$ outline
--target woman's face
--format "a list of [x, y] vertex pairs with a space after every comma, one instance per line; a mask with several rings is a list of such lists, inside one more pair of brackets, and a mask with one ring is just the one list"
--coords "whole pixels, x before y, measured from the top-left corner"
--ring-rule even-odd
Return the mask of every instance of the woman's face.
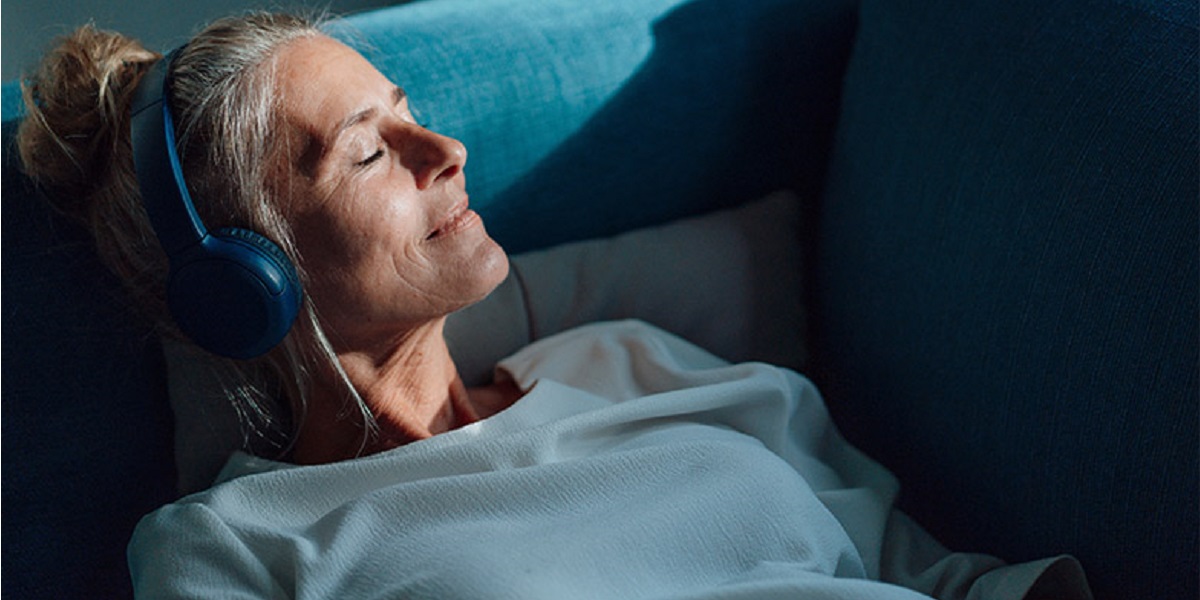
[[487, 234], [478, 215], [468, 208], [463, 169], [467, 152], [459, 141], [430, 132], [415, 123], [405, 93], [351, 48], [324, 36], [295, 41], [281, 50], [276, 77], [281, 103], [280, 177], [273, 177], [284, 201], [281, 208], [292, 227], [303, 266], [308, 275], [307, 289], [332, 335], [335, 347], [379, 340], [440, 317], [482, 299], [505, 278], [509, 266], [504, 252]]

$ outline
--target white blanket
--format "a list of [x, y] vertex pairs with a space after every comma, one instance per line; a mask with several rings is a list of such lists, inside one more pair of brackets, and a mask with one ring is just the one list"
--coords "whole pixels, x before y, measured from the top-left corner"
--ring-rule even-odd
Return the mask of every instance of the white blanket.
[[303, 598], [600, 598], [922, 598], [916, 590], [942, 597], [1005, 598], [1039, 597], [1039, 590], [1067, 591], [1058, 598], [1088, 598], [1078, 565], [1068, 557], [1008, 568], [986, 556], [949, 554], [891, 507], [898, 486], [889, 473], [841, 440], [812, 384], [793, 372], [761, 364], [730, 365], [681, 340], [636, 321], [587, 326], [536, 343], [501, 363], [498, 370], [529, 392], [513, 407], [485, 421], [381, 454], [323, 466], [299, 467], [238, 454], [229, 462], [217, 486], [154, 512], [140, 523], [128, 552], [138, 597]]

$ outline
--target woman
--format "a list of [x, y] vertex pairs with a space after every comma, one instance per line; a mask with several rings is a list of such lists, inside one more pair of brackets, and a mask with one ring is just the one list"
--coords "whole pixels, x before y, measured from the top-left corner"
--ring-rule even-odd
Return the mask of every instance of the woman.
[[[507, 274], [507, 259], [470, 208], [464, 190], [465, 148], [416, 124], [403, 91], [356, 53], [302, 19], [283, 15], [253, 15], [214, 23], [169, 59], [168, 102], [177, 122], [181, 164], [201, 217], [210, 227], [246, 227], [272, 240], [295, 267], [304, 290], [301, 315], [282, 343], [258, 360], [231, 363], [241, 370], [233, 397], [286, 435], [276, 460], [235, 455], [213, 488], [160, 509], [140, 524], [128, 551], [135, 588], [144, 597], [668, 597], [918, 598], [923, 597], [1088, 597], [1078, 565], [1066, 558], [1007, 568], [987, 557], [949, 554], [891, 507], [896, 485], [888, 473], [841, 441], [812, 385], [794, 373], [764, 365], [732, 365], [639, 322], [593, 325], [542, 341], [501, 362], [492, 386], [465, 390], [442, 336], [446, 316], [485, 297]], [[174, 330], [163, 295], [168, 268], [141, 201], [128, 133], [138, 83], [160, 58], [123, 37], [84, 28], [49, 56], [27, 89], [29, 113], [18, 136], [23, 163], [63, 208], [91, 225], [104, 258], [169, 333]], [[269, 405], [280, 398], [289, 410], [287, 427], [275, 420]]]
[[[297, 421], [291, 456], [300, 463], [328, 462], [404, 443], [474, 421], [512, 402], [515, 390], [501, 387], [466, 391], [458, 380], [441, 334], [445, 314], [485, 297], [507, 274], [507, 259], [468, 206], [462, 172], [467, 153], [460, 143], [420, 128], [413, 120], [403, 93], [349, 48], [333, 41], [308, 22], [281, 14], [218, 22], [178, 55], [172, 79], [184, 170], [204, 221], [212, 228], [243, 224], [277, 242], [302, 274], [306, 291], [304, 317], [284, 344], [260, 362], [281, 377]], [[161, 289], [168, 266], [140, 204], [128, 144], [129, 106], [138, 78], [159, 58], [126, 38], [83, 28], [50, 55], [26, 91], [31, 117], [23, 122], [19, 145], [27, 172], [56, 199], [77, 203], [60, 207], [91, 225], [103, 256], [168, 332], [175, 332]], [[248, 411], [270, 421], [268, 390], [252, 376], [255, 386], [237, 390]], [[377, 277], [394, 260], [398, 278]], [[358, 405], [357, 418], [346, 417], [347, 398]], [[271, 168], [287, 173], [281, 177], [266, 176]], [[331, 79], [316, 86], [316, 73]], [[109, 168], [108, 156], [124, 157]], [[285, 45], [296, 53], [274, 54]], [[330, 132], [329, 122], [346, 126]]]

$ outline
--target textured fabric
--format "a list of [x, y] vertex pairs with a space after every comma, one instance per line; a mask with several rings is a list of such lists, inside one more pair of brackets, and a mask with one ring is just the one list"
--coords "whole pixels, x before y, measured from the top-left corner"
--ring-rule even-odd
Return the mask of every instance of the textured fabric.
[[613, 2], [580, 2], [573, 0], [437, 0], [374, 13], [336, 25], [334, 29], [409, 93], [419, 120], [435, 130], [462, 140], [471, 154], [466, 169], [472, 202], [497, 240], [511, 253], [583, 238], [603, 236], [744, 201], [781, 188], [794, 187], [802, 197], [814, 197], [819, 190], [836, 115], [837, 93], [852, 34], [854, 4], [845, 0], [624, 0]]
[[[3, 362], [3, 596], [14, 598], [121, 597], [129, 595], [129, 579], [122, 554], [139, 516], [174, 498], [170, 416], [161, 355], [152, 333], [129, 314], [118, 286], [97, 261], [86, 234], [51, 211], [15, 169], [15, 157], [6, 146], [3, 175], [3, 328], [5, 339]], [[11, 140], [12, 124], [5, 124], [4, 140]]]
[[1133, 2], [1098, 0], [990, 2], [864, 0], [855, 50], [846, 77], [843, 112], [818, 228], [817, 280], [810, 286], [816, 377], [850, 438], [890, 467], [907, 486], [902, 505], [952, 547], [988, 548], [1013, 561], [1062, 550], [1079, 554], [1100, 598], [1180, 598], [1197, 596], [1197, 364], [1197, 4], [1189, 1]]
[[[131, 569], [139, 597], [300, 598], [575, 599], [700, 598], [917, 599], [926, 596], [872, 580], [927, 561], [919, 550], [934, 550], [943, 567], [929, 570], [925, 583], [952, 598], [1018, 600], [1032, 587], [1035, 598], [1052, 583], [1079, 586], [1078, 567], [1069, 558], [1009, 568], [986, 556], [954, 555], [912, 536], [921, 532], [909, 524], [894, 528], [889, 518], [897, 484], [887, 472], [843, 441], [812, 384], [793, 372], [761, 364], [731, 365], [679, 339], [637, 321], [590, 325], [537, 342], [499, 365], [527, 394], [513, 406], [488, 420], [369, 457], [318, 466], [300, 467], [238, 455], [229, 462], [218, 486], [155, 512], [140, 524], [130, 547]], [[1084, 586], [1055, 595], [1056, 600], [1089, 598]]]

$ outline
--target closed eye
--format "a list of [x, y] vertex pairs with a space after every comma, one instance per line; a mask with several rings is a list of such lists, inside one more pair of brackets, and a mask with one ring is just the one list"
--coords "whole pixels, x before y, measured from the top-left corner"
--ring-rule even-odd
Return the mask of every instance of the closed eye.
[[359, 167], [363, 167], [368, 166], [383, 157], [385, 151], [381, 148], [376, 150], [373, 154], [366, 158], [362, 160], [355, 163], [355, 166]]

